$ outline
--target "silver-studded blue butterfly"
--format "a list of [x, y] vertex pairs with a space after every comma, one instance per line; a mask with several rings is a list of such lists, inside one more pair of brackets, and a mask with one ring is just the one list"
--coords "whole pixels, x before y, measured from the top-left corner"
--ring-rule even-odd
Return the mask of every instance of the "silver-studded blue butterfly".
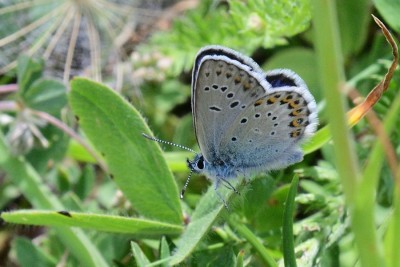
[[218, 185], [222, 181], [226, 181], [241, 175], [284, 168], [302, 160], [304, 155], [299, 145], [315, 132], [318, 122], [316, 104], [314, 99], [303, 80], [291, 70], [283, 69], [274, 70], [264, 73], [258, 65], [250, 58], [230, 49], [220, 46], [207, 46], [199, 51], [195, 60], [192, 76], [192, 110], [195, 132], [201, 153], [196, 155], [193, 161], [189, 161], [189, 167], [196, 172], [204, 174]]
[[[213, 45], [202, 48], [196, 56], [192, 74], [192, 108], [193, 122], [197, 140], [201, 153], [197, 154], [193, 160], [188, 160], [189, 168], [195, 172], [204, 174], [215, 183], [215, 189], [222, 182], [237, 191], [228, 181], [239, 176], [245, 176], [259, 172], [280, 169], [301, 161], [304, 155], [299, 145], [316, 131], [318, 121], [316, 104], [304, 81], [293, 71], [286, 69], [277, 69], [264, 73], [258, 65], [252, 59], [226, 47]], [[182, 198], [190, 178], [190, 174], [181, 193]], [[172, 144], [155, 138], [147, 137], [154, 140]]]

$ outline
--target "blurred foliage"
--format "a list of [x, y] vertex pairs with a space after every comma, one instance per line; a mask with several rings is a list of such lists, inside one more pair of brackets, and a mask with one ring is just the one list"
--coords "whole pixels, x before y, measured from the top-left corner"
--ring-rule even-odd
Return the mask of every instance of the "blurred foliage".
[[290, 37], [303, 31], [309, 27], [311, 18], [310, 0], [302, 0], [266, 1], [261, 0], [245, 1], [230, 1], [226, 3], [208, 0], [200, 2], [196, 10], [188, 11], [184, 17], [175, 21], [170, 31], [155, 33], [151, 38], [149, 42], [139, 47], [138, 51], [142, 53], [148, 51], [159, 51], [166, 56], [174, 58], [173, 64], [169, 70], [174, 76], [184, 71], [189, 71], [193, 64], [194, 56], [201, 47], [211, 44], [217, 44], [230, 47], [246, 54], [251, 54], [260, 47], [269, 48], [289, 43], [286, 37]]
[[[155, 10], [141, 9], [124, 1], [14, 1], [0, 3], [0, 20], [5, 27], [0, 27], [0, 69], [12, 64], [0, 78], [0, 203], [1, 218], [8, 223], [36, 225], [27, 227], [0, 225], [0, 266], [30, 266], [34, 262], [41, 266], [60, 264], [67, 266], [145, 266], [150, 262], [169, 267], [169, 261], [188, 266], [283, 266], [283, 238], [294, 238], [295, 256], [298, 266], [359, 266], [359, 255], [334, 156], [334, 143], [328, 142], [302, 162], [283, 170], [262, 174], [245, 185], [237, 183], [242, 192], [240, 196], [224, 192], [229, 198], [229, 212], [225, 211], [207, 179], [194, 175], [183, 200], [179, 200], [179, 191], [188, 175], [185, 158], [193, 155], [177, 148], [161, 145], [168, 151], [164, 156], [156, 144], [142, 137], [141, 132], [151, 133], [160, 138], [197, 149], [190, 110], [190, 71], [197, 51], [205, 45], [214, 44], [224, 45], [253, 57], [265, 71], [276, 68], [291, 68], [304, 79], [317, 100], [321, 127], [328, 123], [323, 92], [313, 34], [311, 1], [307, 0], [277, 1], [248, 0], [216, 1], [197, 1], [197, 6], [175, 17], [167, 31], [144, 27], [148, 38], [140, 38], [125, 21], [129, 16], [135, 21]], [[377, 13], [396, 35], [400, 34], [399, 5], [395, 0], [354, 1], [336, 0], [343, 66], [349, 85], [365, 97], [382, 78], [392, 58], [386, 41], [371, 19], [370, 13]], [[71, 73], [102, 74], [103, 80], [120, 90], [116, 92], [103, 85], [78, 78], [70, 86], [56, 79], [60, 67], [48, 58], [51, 47], [44, 47], [60, 30], [64, 16], [69, 16], [64, 5], [73, 6], [79, 2], [86, 3], [73, 12], [75, 20], [80, 13], [85, 25], [94, 24], [89, 33], [98, 32], [102, 36], [93, 39], [97, 45], [88, 45], [83, 25], [79, 28], [74, 59], [80, 62]], [[364, 208], [374, 210], [380, 243], [384, 238], [387, 267], [400, 264], [390, 252], [400, 250], [395, 227], [398, 202], [395, 177], [383, 153], [383, 166], [380, 170], [375, 204]], [[369, 165], [371, 152], [378, 142], [377, 126], [364, 119], [352, 129], [355, 141], [355, 153], [362, 169]], [[386, 123], [398, 103], [400, 78], [397, 70], [387, 91], [373, 109], [381, 123]], [[397, 162], [400, 155], [400, 121], [397, 115], [396, 127], [387, 134]], [[293, 236], [282, 236], [283, 216], [288, 205], [294, 208]], [[11, 42], [13, 33], [41, 18], [45, 21], [40, 27]], [[110, 48], [121, 31], [129, 36], [123, 40], [141, 40], [117, 46], [126, 50], [120, 54]], [[54, 51], [69, 49], [73, 24], [72, 19], [67, 24], [62, 43]], [[297, 196], [292, 203], [288, 196], [294, 172], [300, 177]], [[122, 66], [115, 57], [123, 58], [124, 80], [113, 72]], [[174, 1], [160, 1], [159, 5], [174, 11]], [[102, 62], [87, 64], [93, 56]], [[151, 17], [162, 17], [162, 13], [155, 12]], [[76, 138], [79, 134], [87, 148]], [[69, 227], [85, 227], [84, 231]], [[28, 55], [17, 57], [24, 50]], [[98, 160], [107, 162], [105, 168]], [[61, 70], [66, 71], [63, 59]]]

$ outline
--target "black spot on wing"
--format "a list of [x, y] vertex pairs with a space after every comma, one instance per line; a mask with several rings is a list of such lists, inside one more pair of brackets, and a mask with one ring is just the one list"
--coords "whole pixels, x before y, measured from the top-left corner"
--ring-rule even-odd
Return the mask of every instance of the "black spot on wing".
[[234, 108], [240, 104], [240, 102], [239, 101], [235, 101], [230, 104], [230, 108]]
[[212, 106], [208, 108], [211, 109], [209, 110], [220, 112], [221, 110], [222, 109], [216, 106]]

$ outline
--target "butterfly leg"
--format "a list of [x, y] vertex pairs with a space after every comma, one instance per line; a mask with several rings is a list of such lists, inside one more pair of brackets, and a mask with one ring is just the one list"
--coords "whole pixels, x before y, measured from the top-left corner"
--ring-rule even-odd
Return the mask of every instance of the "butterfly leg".
[[239, 195], [240, 195], [240, 194], [234, 186], [227, 180], [223, 178], [220, 178], [220, 180], [221, 180], [226, 184], [224, 184], [227, 188], [232, 190], [235, 193]]
[[229, 208], [224, 198], [218, 190], [219, 185], [220, 181], [220, 179], [217, 179], [217, 180], [215, 184], [214, 191], [215, 189], [216, 194], [221, 201], [221, 203], [222, 201], [224, 206], [229, 212]]

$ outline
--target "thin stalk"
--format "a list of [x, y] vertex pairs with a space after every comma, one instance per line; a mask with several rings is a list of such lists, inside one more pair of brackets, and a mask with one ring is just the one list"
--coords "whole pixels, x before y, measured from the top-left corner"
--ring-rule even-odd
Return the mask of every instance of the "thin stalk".
[[353, 144], [346, 121], [344, 99], [341, 89], [344, 82], [344, 73], [342, 66], [338, 26], [336, 17], [335, 2], [330, 0], [313, 0], [314, 12], [315, 42], [321, 74], [321, 79], [327, 100], [327, 114], [329, 119], [331, 132], [334, 143], [334, 148], [336, 164], [343, 187], [346, 203], [352, 217], [352, 227], [362, 266], [384, 266], [383, 258], [376, 244], [378, 243], [376, 229], [374, 219], [374, 195], [364, 196], [370, 205], [365, 204], [361, 207], [357, 205], [360, 190], [359, 185], [361, 178]]
[[17, 91], [18, 89], [18, 85], [16, 84], [9, 84], [5, 85], [1, 85], [0, 88], [0, 95], [3, 94], [12, 93]]
[[66, 85], [67, 83], [70, 75], [71, 67], [77, 40], [80, 26], [81, 22], [81, 15], [79, 11], [79, 10], [74, 11], [76, 12], [74, 18], [74, 22], [71, 34], [70, 42], [68, 46], [68, 50], [65, 64], [64, 69], [64, 76], [63, 80]]
[[29, 32], [39, 27], [50, 20], [50, 19], [59, 15], [63, 12], [64, 9], [66, 4], [63, 4], [46, 15], [26, 26], [21, 29], [20, 30], [9, 35], [4, 38], [0, 39], [0, 47], [1, 47], [12, 42], [21, 37], [25, 35]]
[[91, 15], [92, 19], [87, 19], [87, 30], [89, 41], [90, 50], [90, 54], [92, 69], [94, 80], [99, 81], [101, 81], [101, 68], [100, 57], [101, 59], [100, 45], [99, 34], [96, 28], [93, 23], [93, 18]]
[[229, 225], [235, 229], [240, 236], [244, 238], [251, 244], [261, 257], [262, 261], [264, 262], [265, 266], [269, 266], [273, 267], [278, 266], [271, 254], [264, 246], [259, 240], [257, 236], [253, 233], [242, 223], [235, 220], [231, 218], [229, 218], [228, 223], [229, 221]]
[[56, 45], [65, 31], [66, 29], [73, 17], [74, 13], [73, 9], [70, 7], [69, 6], [67, 12], [66, 10], [66, 15], [60, 25], [53, 37], [51, 39], [43, 55], [43, 56], [45, 59], [49, 58], [50, 55], [54, 49]]
[[108, 171], [107, 165], [105, 163], [97, 154], [90, 145], [86, 143], [83, 139], [64, 123], [55, 117], [54, 117], [47, 113], [35, 110], [31, 110], [32, 113], [46, 121], [56, 127], [60, 129], [74, 139], [87, 150], [98, 163], [101, 168], [106, 172]]
[[40, 48], [44, 45], [49, 38], [52, 33], [59, 27], [61, 22], [63, 18], [60, 16], [58, 16], [49, 28], [43, 33], [42, 34], [38, 40], [36, 40], [36, 41], [31, 48], [30, 47], [27, 54], [31, 56], [32, 55]]
[[331, 132], [335, 145], [336, 164], [341, 177], [345, 195], [347, 201], [351, 207], [354, 203], [354, 196], [360, 176], [356, 159], [346, 120], [345, 110], [344, 97], [340, 90], [344, 82], [344, 72], [342, 68], [342, 55], [340, 51], [340, 44], [337, 26], [335, 5], [334, 1], [326, 0], [313, 0], [315, 15], [314, 13], [315, 42], [319, 63], [321, 78], [327, 101], [327, 112], [330, 123]]
[[41, 4], [51, 3], [51, 0], [39, 1], [41, 0], [38, 0], [34, 1], [30, 1], [18, 3], [13, 5], [7, 6], [0, 8], [0, 15], [2, 15], [8, 13], [15, 12], [26, 9], [36, 6], [43, 5]]

